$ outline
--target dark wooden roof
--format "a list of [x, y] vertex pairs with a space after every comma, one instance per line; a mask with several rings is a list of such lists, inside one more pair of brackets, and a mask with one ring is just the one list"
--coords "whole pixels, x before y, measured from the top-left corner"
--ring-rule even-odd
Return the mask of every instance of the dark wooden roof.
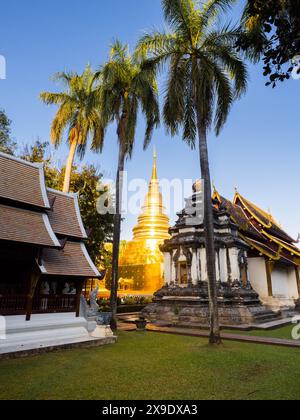
[[83, 225], [80, 213], [78, 198], [77, 194], [65, 194], [55, 190], [47, 189], [48, 195], [51, 201], [55, 199], [53, 207], [53, 211], [48, 211], [48, 216], [52, 227], [55, 233], [59, 235], [64, 236], [71, 238], [87, 239], [87, 235]]
[[239, 226], [239, 233], [241, 237], [251, 248], [256, 250], [260, 254], [272, 260], [300, 266], [300, 251], [295, 244], [295, 242], [279, 225], [272, 216], [255, 205], [238, 193], [237, 192], [233, 203], [223, 197], [215, 190], [213, 195], [213, 199], [217, 204], [218, 207], [226, 209], [232, 220]]
[[[37, 246], [42, 252], [42, 256], [45, 265], [40, 265], [41, 274], [69, 277], [97, 278], [101, 276], [90, 258], [83, 242], [87, 237], [81, 218], [77, 194], [66, 194], [53, 190], [47, 190], [45, 184], [43, 166], [34, 164], [0, 153], [0, 240], [9, 245], [13, 244], [16, 248], [25, 245], [27, 250], [31, 248], [26, 245]], [[64, 248], [58, 238], [63, 238], [67, 240]]]
[[42, 274], [47, 275], [70, 277], [82, 277], [97, 278], [101, 276], [97, 269], [92, 262], [83, 243], [81, 242], [76, 242], [68, 241], [63, 250], [59, 250], [48, 249], [43, 252], [43, 266], [40, 267]]
[[0, 205], [0, 240], [36, 245], [46, 247], [60, 247], [60, 244], [52, 229], [47, 216], [45, 213], [31, 211], [3, 205]]
[[18, 159], [2, 153], [0, 153], [0, 199], [8, 200], [13, 202], [17, 202], [36, 207], [46, 209], [50, 207], [45, 185], [43, 165], [29, 163], [23, 160]]
[[277, 223], [272, 216], [273, 215], [268, 214], [264, 211], [239, 194], [237, 194], [235, 200], [234, 199], [235, 204], [243, 208], [243, 207], [255, 218], [258, 223], [262, 224], [265, 229], [267, 229], [269, 233], [277, 237], [286, 242], [292, 243], [296, 241], [288, 235]]
[[234, 222], [238, 225], [240, 229], [246, 232], [251, 236], [255, 238], [262, 239], [264, 239], [264, 236], [256, 228], [253, 224], [249, 222], [249, 220], [243, 210], [243, 209], [236, 205], [231, 202], [223, 197], [221, 197], [222, 201], [222, 204], [229, 214]]

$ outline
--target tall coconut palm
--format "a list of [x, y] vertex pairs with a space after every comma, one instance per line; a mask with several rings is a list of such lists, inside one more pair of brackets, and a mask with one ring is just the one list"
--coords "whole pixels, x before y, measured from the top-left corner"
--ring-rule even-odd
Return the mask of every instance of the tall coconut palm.
[[128, 47], [117, 40], [112, 46], [108, 63], [103, 66], [97, 76], [101, 81], [101, 112], [102, 120], [105, 126], [111, 123], [116, 123], [119, 149], [116, 182], [116, 204], [114, 222], [111, 300], [111, 306], [113, 314], [112, 327], [116, 328], [117, 299], [119, 272], [119, 257], [121, 224], [123, 179], [123, 175], [126, 159], [131, 157], [134, 145], [138, 113], [140, 109], [146, 120], [146, 130], [144, 142], [144, 148], [146, 148], [150, 142], [153, 130], [159, 123], [159, 106], [158, 102], [156, 81], [153, 71], [146, 69], [141, 69], [139, 62], [129, 52]]
[[225, 11], [232, 1], [220, 0], [210, 0], [204, 6], [202, 2], [191, 0], [162, 0], [162, 4], [165, 18], [170, 28], [170, 32], [153, 32], [144, 35], [138, 43], [137, 51], [143, 58], [146, 54], [148, 58], [142, 67], [149, 69], [156, 70], [162, 65], [168, 65], [168, 79], [165, 91], [164, 110], [164, 122], [173, 136], [178, 132], [179, 128], [183, 126], [183, 138], [193, 149], [196, 145], [197, 134], [200, 154], [200, 165], [204, 188], [205, 207], [204, 218], [210, 309], [210, 343], [221, 343], [218, 315], [214, 233], [213, 210], [211, 196], [211, 183], [207, 139], [208, 132], [214, 126], [216, 133], [219, 134], [227, 119], [232, 104], [246, 89], [247, 71], [245, 66], [237, 54], [234, 48], [238, 32], [228, 27], [219, 30], [217, 22], [220, 13]]
[[47, 104], [57, 104], [59, 108], [52, 123], [51, 132], [51, 141], [57, 147], [61, 144], [65, 130], [68, 129], [68, 141], [70, 149], [66, 165], [63, 192], [69, 192], [70, 186], [70, 179], [76, 151], [82, 159], [84, 155], [88, 139], [91, 137], [93, 146], [100, 148], [102, 147], [101, 138], [103, 138], [103, 126], [101, 122], [99, 107], [99, 89], [95, 89], [95, 84], [94, 73], [89, 65], [85, 70], [81, 76], [75, 73], [58, 73], [54, 78], [65, 85], [66, 90], [60, 93], [43, 92], [40, 95], [41, 100]]

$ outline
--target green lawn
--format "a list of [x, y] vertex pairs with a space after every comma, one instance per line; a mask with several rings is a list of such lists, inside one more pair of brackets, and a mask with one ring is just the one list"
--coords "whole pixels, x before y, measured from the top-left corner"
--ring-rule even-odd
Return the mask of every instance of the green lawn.
[[25, 359], [0, 361], [0, 399], [7, 399], [171, 399], [300, 399], [300, 351], [296, 349], [228, 342], [217, 348], [210, 348], [205, 339], [169, 335], [154, 333], [132, 333], [120, 333], [118, 344], [101, 348], [83, 349], [51, 353]]
[[242, 335], [246, 335], [263, 337], [267, 337], [283, 339], [287, 339], [291, 340], [292, 338], [292, 329], [293, 329], [295, 325], [289, 324], [291, 325], [286, 326], [273, 330], [255, 330], [244, 332], [246, 331], [232, 330], [227, 330], [225, 329], [221, 332], [225, 333], [229, 333]]

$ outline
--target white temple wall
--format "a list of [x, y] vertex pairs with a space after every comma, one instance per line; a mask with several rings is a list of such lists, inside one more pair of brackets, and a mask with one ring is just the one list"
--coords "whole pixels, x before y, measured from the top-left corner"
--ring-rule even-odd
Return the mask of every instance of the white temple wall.
[[273, 271], [272, 272], [272, 282], [273, 296], [276, 297], [283, 297], [288, 296], [288, 274], [287, 269], [279, 267], [275, 267]]
[[268, 290], [267, 277], [265, 260], [262, 256], [258, 258], [248, 258], [248, 270], [249, 280], [254, 290], [258, 293], [261, 298], [268, 298]]
[[297, 283], [295, 271], [293, 268], [275, 267], [272, 273], [273, 297], [283, 297], [289, 299], [297, 299], [298, 297]]
[[295, 269], [291, 268], [289, 270], [288, 276], [288, 280], [289, 296], [294, 299], [299, 299], [299, 294], [297, 280]]

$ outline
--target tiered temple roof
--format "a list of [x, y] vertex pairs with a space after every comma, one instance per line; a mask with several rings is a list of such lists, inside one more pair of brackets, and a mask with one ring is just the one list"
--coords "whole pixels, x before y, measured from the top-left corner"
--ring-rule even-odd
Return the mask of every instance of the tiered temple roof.
[[283, 263], [300, 266], [300, 249], [295, 245], [297, 241], [290, 237], [276, 221], [272, 215], [264, 211], [237, 192], [232, 202], [222, 196], [215, 190], [213, 196], [213, 201], [217, 207], [226, 209], [230, 215], [233, 222], [239, 226], [239, 235], [249, 246], [254, 254], [264, 256], [273, 261], [279, 261]]
[[[84, 242], [87, 237], [80, 214], [77, 194], [65, 194], [52, 190], [47, 190], [45, 184], [43, 166], [39, 164], [34, 164], [0, 153], [0, 243], [27, 247], [31, 249], [36, 248], [39, 256], [37, 263], [41, 275], [54, 276], [94, 278], [100, 277], [100, 274], [88, 255]], [[27, 248], [23, 248], [25, 253]]]

